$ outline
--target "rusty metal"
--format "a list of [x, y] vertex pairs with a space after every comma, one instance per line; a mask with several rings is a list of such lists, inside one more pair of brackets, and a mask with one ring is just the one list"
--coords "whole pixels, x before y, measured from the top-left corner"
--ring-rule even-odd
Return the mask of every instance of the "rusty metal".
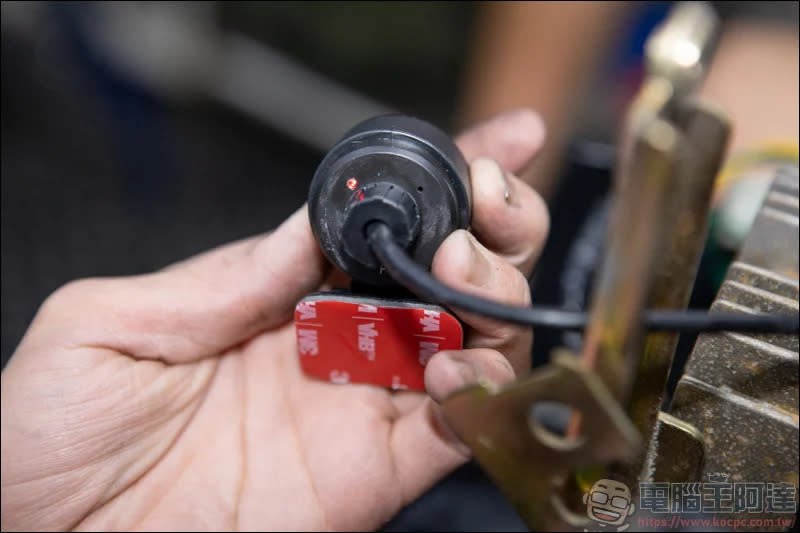
[[[728, 133], [728, 123], [706, 105], [688, 102], [687, 96], [701, 79], [716, 24], [705, 8], [680, 4], [649, 43], [649, 76], [629, 111], [620, 144], [620, 155], [615, 180], [615, 202], [608, 247], [599, 274], [580, 360], [562, 355], [524, 380], [497, 391], [479, 385], [461, 392], [443, 402], [445, 418], [532, 529], [566, 529], [586, 526], [586, 518], [572, 511], [578, 485], [611, 467], [623, 471], [638, 472], [646, 456], [637, 431], [620, 405], [627, 405], [632, 388], [658, 381], [663, 389], [674, 339], [657, 337], [649, 347], [650, 358], [640, 364], [645, 339], [641, 319], [645, 306], [655, 301], [667, 306], [684, 305], [695, 271], [713, 175], [721, 159]], [[534, 403], [558, 401], [573, 408], [572, 426], [566, 437], [549, 435], [531, 419]], [[644, 410], [637, 423], [649, 439], [656, 422], [658, 395], [646, 393]], [[671, 215], [685, 203], [692, 209], [671, 225]], [[676, 295], [663, 289], [673, 282], [686, 287]], [[672, 251], [688, 255], [684, 258], [657, 262]], [[653, 282], [662, 289], [652, 298]], [[645, 374], [636, 382], [637, 371]]]
[[[676, 112], [676, 121], [687, 141], [679, 154], [678, 168], [673, 176], [673, 193], [670, 198], [669, 239], [654, 266], [655, 277], [647, 303], [647, 309], [678, 309], [687, 307], [708, 231], [708, 218], [713, 185], [724, 156], [731, 129], [729, 122], [723, 113], [707, 102], [689, 100]], [[634, 462], [616, 467], [616, 471], [628, 485], [635, 486], [637, 482], [650, 480], [654, 467], [646, 458], [657, 423], [666, 383], [679, 337], [677, 333], [648, 333], [636, 372], [636, 377], [627, 411], [644, 442], [642, 453]]]
[[[561, 495], [574, 487], [575, 475], [583, 469], [624, 462], [641, 455], [639, 438], [618, 402], [630, 386], [641, 346], [641, 314], [651, 280], [655, 253], [663, 248], [663, 242], [652, 234], [652, 229], [665, 227], [666, 208], [678, 139], [677, 129], [658, 119], [643, 128], [627, 172], [631, 173], [619, 198], [616, 221], [608, 255], [610, 259], [595, 310], [594, 345], [601, 356], [593, 373], [585, 360], [563, 355], [556, 357], [553, 363], [520, 382], [498, 391], [480, 387], [464, 390], [443, 403], [445, 418], [458, 436], [470, 447], [479, 463], [507, 496], [529, 526], [535, 529], [559, 529], [581, 527], [586, 520], [569, 509], [577, 500], [565, 501]], [[527, 425], [535, 402], [558, 402], [568, 405], [581, 415], [581, 433], [572, 439], [547, 435], [541, 427]]]
[[[648, 79], [631, 112], [631, 129], [657, 116], [668, 120], [679, 130], [683, 141], [675, 153], [676, 164], [667, 198], [671, 215], [665, 222], [668, 232], [660, 252], [659, 261], [653, 265], [655, 275], [645, 307], [653, 309], [678, 309], [687, 307], [708, 230], [707, 223], [714, 180], [723, 161], [732, 126], [723, 112], [711, 104], [693, 99], [690, 95], [702, 80], [714, 45], [718, 20], [708, 4], [699, 3], [679, 3], [666, 22], [650, 36], [646, 44]], [[665, 386], [679, 336], [673, 333], [652, 333], [647, 336], [637, 357], [634, 383], [626, 406], [628, 415], [641, 435], [644, 445], [636, 459], [626, 463], [611, 465], [610, 471], [629, 486], [637, 486], [638, 482], [652, 480], [658, 466], [652, 450], [680, 438], [692, 453], [676, 461], [669, 476], [674, 477], [684, 468], [696, 468], [702, 460], [702, 444], [692, 438], [692, 428], [660, 412]], [[661, 463], [661, 475], [667, 467]]]
[[[713, 181], [723, 158], [730, 131], [728, 120], [709, 104], [692, 100], [690, 96], [702, 79], [716, 37], [717, 19], [712, 9], [702, 2], [678, 3], [666, 21], [648, 38], [646, 45], [648, 77], [628, 112], [621, 148], [621, 161], [615, 177], [618, 198], [611, 230], [611, 242], [600, 271], [599, 281], [595, 293], [582, 356], [624, 405], [628, 400], [634, 377], [638, 376], [637, 394], [646, 391], [644, 398], [631, 405], [637, 427], [649, 436], [656, 421], [659, 399], [649, 392], [653, 384], [664, 387], [676, 338], [663, 335], [650, 336], [645, 351], [638, 320], [645, 305], [655, 308], [682, 308], [686, 306], [702, 249]], [[651, 183], [649, 196], [636, 189], [653, 179], [652, 170], [636, 163], [651, 156], [638, 150], [636, 139], [656, 123], [668, 124], [673, 134], [669, 155], [672, 165], [665, 174], [657, 194]], [[658, 205], [642, 205], [655, 199]], [[652, 214], [643, 215], [644, 208]]]
[[[689, 94], [701, 81], [717, 22], [704, 7], [680, 5], [648, 43], [649, 75], [628, 114], [620, 145], [610, 239], [599, 273], [581, 359], [559, 354], [550, 365], [538, 370], [528, 378], [498, 390], [479, 385], [456, 394], [443, 403], [445, 418], [532, 529], [568, 529], [586, 527], [587, 519], [575, 511], [579, 494], [595, 480], [612, 475], [634, 489], [641, 481], [694, 482], [721, 466], [714, 454], [721, 450], [726, 465], [743, 465], [744, 458], [759, 462], [753, 452], [742, 451], [741, 438], [759, 439], [756, 423], [738, 433], [725, 417], [735, 413], [758, 421], [776, 449], [761, 457], [760, 470], [754, 465], [745, 472], [762, 475], [777, 468], [783, 480], [797, 484], [797, 338], [777, 335], [746, 336], [729, 333], [703, 336], [697, 346], [733, 357], [746, 352], [748, 363], [742, 368], [714, 356], [701, 357], [682, 380], [671, 415], [659, 410], [678, 335], [643, 333], [640, 320], [644, 308], [679, 309], [687, 305], [706, 235], [708, 212], [714, 179], [724, 157], [731, 126], [723, 114], [710, 104], [693, 100]], [[746, 312], [797, 312], [797, 181], [780, 173], [752, 230], [761, 237], [749, 240], [712, 308]], [[559, 402], [574, 409], [567, 437], [548, 434], [531, 416], [538, 402]], [[794, 227], [794, 247], [767, 237], [772, 232], [785, 232], [787, 227]], [[715, 428], [722, 416], [726, 442], [722, 446]], [[789, 444], [794, 452], [781, 454], [779, 447]], [[633, 503], [638, 504], [638, 490], [632, 490]]]
[[[657, 423], [654, 434], [656, 438], [652, 441], [649, 455], [651, 472], [650, 477], [653, 482], [661, 482], [682, 483], [695, 481], [701, 478], [706, 453], [704, 441], [700, 432], [693, 426], [665, 412], [659, 412]], [[679, 449], [680, 453], [673, 453]]]
[[624, 404], [627, 400], [641, 353], [643, 339], [641, 317], [653, 279], [653, 270], [658, 255], [665, 247], [667, 208], [671, 204], [666, 200], [675, 194], [675, 182], [673, 178], [680, 137], [676, 128], [662, 119], [653, 119], [648, 126], [643, 126], [630, 160], [620, 165], [619, 170], [623, 177], [617, 182], [623, 184], [617, 194], [608, 247], [600, 268], [596, 289], [594, 293], [582, 356], [584, 363], [595, 371], [617, 400]]
[[[610, 248], [601, 267], [600, 283], [596, 291], [583, 356], [626, 407], [646, 446], [635, 461], [614, 467], [614, 471], [630, 484], [649, 477], [645, 454], [656, 424], [663, 391], [678, 338], [676, 334], [652, 334], [642, 341], [637, 319], [642, 308], [671, 309], [686, 308], [707, 233], [707, 220], [714, 179], [722, 162], [730, 133], [730, 124], [723, 113], [710, 104], [692, 99], [689, 95], [702, 78], [716, 32], [716, 17], [707, 5], [699, 4], [678, 4], [669, 18], [647, 41], [648, 77], [630, 109], [621, 147], [622, 162], [614, 179], [622, 197], [616, 211]], [[659, 197], [661, 213], [651, 216], [649, 228], [638, 228], [640, 235], [647, 232], [650, 243], [635, 240], [637, 230], [630, 228], [630, 220], [642, 220], [633, 216], [624, 195], [635, 190], [635, 185], [626, 182], [643, 170], [633, 164], [637, 155], [634, 139], [649, 125], [658, 120], [666, 121], [675, 128], [677, 138], [671, 152], [674, 164]], [[628, 306], [626, 322], [616, 322], [617, 331], [612, 333], [620, 302]], [[631, 295], [637, 293], [647, 299], [631, 307]], [[651, 270], [631, 274], [631, 269], [646, 267]], [[646, 260], [632, 261], [629, 254], [637, 254]], [[576, 433], [577, 422], [573, 420], [571, 433]]]
[[761, 267], [795, 280], [798, 276], [798, 246], [789, 245], [780, 238], [769, 238], [769, 236], [790, 235], [793, 230], [795, 238], [798, 232], [798, 190], [797, 167], [786, 166], [779, 169], [769, 192], [761, 213], [757, 218], [751, 232], [763, 238], [752, 239], [744, 246], [739, 259], [744, 263]]
[[[534, 372], [530, 376], [497, 392], [488, 385], [478, 385], [467, 389], [446, 400], [443, 405], [444, 416], [453, 430], [473, 452], [474, 456], [515, 507], [528, 526], [535, 530], [561, 530], [584, 527], [588, 523], [585, 515], [579, 515], [570, 511], [570, 502], [563, 501], [561, 494], [571, 472], [581, 468], [626, 459], [639, 448], [638, 435], [624, 413], [598, 378], [570, 353], [556, 353], [551, 364]], [[557, 402], [568, 405], [583, 413], [582, 433], [577, 439], [569, 439], [552, 434], [538, 424], [531, 414], [537, 402]]]
[[[698, 428], [706, 447], [705, 461], [697, 481], [707, 481], [709, 476], [721, 474], [732, 482], [788, 482], [797, 487], [800, 462], [798, 455], [798, 404], [800, 348], [797, 335], [743, 335], [735, 333], [701, 334], [677, 388], [670, 409], [670, 414]], [[723, 311], [785, 313], [798, 313], [798, 172], [796, 166], [780, 169], [736, 260], [731, 267], [711, 309]], [[668, 463], [677, 459], [682, 451], [665, 448], [658, 450], [658, 462]], [[767, 519], [776, 517], [767, 513], [754, 513], [747, 518]], [[721, 514], [717, 518], [735, 518]]]

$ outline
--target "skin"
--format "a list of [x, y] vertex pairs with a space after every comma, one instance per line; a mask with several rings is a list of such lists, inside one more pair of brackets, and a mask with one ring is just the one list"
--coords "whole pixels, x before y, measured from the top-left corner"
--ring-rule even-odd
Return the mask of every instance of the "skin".
[[[366, 385], [334, 386], [301, 374], [291, 318], [295, 303], [304, 295], [325, 286], [331, 270], [315, 244], [304, 206], [272, 233], [224, 246], [154, 273], [132, 277], [77, 280], [61, 288], [45, 301], [2, 375], [2, 530], [126, 529], [131, 530], [279, 529], [284, 530], [374, 530], [470, 456], [439, 418], [438, 403], [454, 390], [483, 378], [502, 384], [529, 369], [531, 331], [462, 313], [467, 329], [465, 350], [435, 354], [425, 370], [427, 394], [391, 391]], [[509, 173], [519, 170], [541, 146], [545, 134], [538, 115], [523, 110], [498, 116], [459, 136], [458, 143], [471, 165], [474, 195], [473, 234], [458, 230], [440, 246], [431, 269], [436, 277], [456, 288], [510, 303], [529, 303], [527, 279], [549, 230], [546, 208], [538, 194]]]
[[535, 163], [520, 173], [521, 177], [550, 201], [555, 193], [565, 151], [576, 124], [584, 100], [594, 101], [596, 97], [587, 91], [603, 59], [611, 49], [624, 26], [631, 7], [631, 2], [538, 1], [534, 2], [481, 2], [476, 4], [477, 13], [460, 106], [460, 122], [467, 125], [513, 106], [530, 106], [538, 110], [548, 127], [548, 139]]

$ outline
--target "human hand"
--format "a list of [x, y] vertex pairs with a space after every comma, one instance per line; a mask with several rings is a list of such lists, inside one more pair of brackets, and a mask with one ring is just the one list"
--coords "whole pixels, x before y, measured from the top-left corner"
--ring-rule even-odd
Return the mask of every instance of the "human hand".
[[[320, 253], [303, 207], [272, 233], [225, 246], [151, 274], [131, 277], [87, 279], [69, 283], [47, 298], [2, 374], [2, 529], [213, 530], [227, 529], [374, 530], [469, 457], [467, 452], [437, 419], [437, 401], [481, 377], [500, 384], [529, 369], [530, 330], [458, 312], [465, 325], [465, 350], [435, 354], [425, 369], [427, 394], [387, 390], [367, 385], [335, 385], [310, 378], [301, 373], [291, 318], [297, 300], [320, 287], [330, 268]], [[486, 155], [515, 172], [539, 149], [545, 132], [536, 114], [521, 111], [504, 114], [465, 133], [457, 141], [471, 165], [474, 204], [472, 230], [489, 250], [465, 231], [454, 232], [438, 250], [431, 269], [438, 278], [456, 288], [520, 306], [530, 302], [527, 279], [549, 229], [546, 208], [536, 193], [488, 159], [474, 159]]]

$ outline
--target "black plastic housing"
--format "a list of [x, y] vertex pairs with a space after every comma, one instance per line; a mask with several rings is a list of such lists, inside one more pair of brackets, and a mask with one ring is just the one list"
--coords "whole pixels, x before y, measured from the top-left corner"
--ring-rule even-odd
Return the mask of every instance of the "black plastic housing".
[[467, 163], [451, 138], [441, 130], [424, 121], [404, 115], [385, 115], [366, 120], [348, 131], [320, 163], [310, 186], [308, 202], [311, 227], [321, 248], [330, 261], [357, 281], [374, 285], [393, 285], [393, 280], [382, 270], [366, 244], [365, 227], [370, 221], [381, 221], [390, 226], [398, 241], [419, 265], [429, 268], [436, 251], [445, 238], [455, 230], [468, 227], [471, 214], [471, 197]]

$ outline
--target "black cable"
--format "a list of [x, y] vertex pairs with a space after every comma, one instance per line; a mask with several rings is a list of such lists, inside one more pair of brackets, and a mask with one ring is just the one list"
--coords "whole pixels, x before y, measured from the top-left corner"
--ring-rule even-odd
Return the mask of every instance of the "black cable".
[[[372, 222], [366, 230], [369, 245], [377, 258], [396, 281], [424, 299], [502, 321], [523, 325], [575, 330], [583, 329], [587, 323], [587, 313], [538, 306], [522, 307], [503, 304], [458, 291], [436, 280], [428, 271], [416, 264], [394, 240], [391, 230], [384, 223]], [[713, 331], [732, 331], [752, 333], [779, 333], [796, 334], [800, 332], [799, 316], [753, 315], [742, 313], [708, 313], [704, 311], [678, 310], [649, 310], [644, 313], [644, 328], [654, 331], [708, 332]]]

